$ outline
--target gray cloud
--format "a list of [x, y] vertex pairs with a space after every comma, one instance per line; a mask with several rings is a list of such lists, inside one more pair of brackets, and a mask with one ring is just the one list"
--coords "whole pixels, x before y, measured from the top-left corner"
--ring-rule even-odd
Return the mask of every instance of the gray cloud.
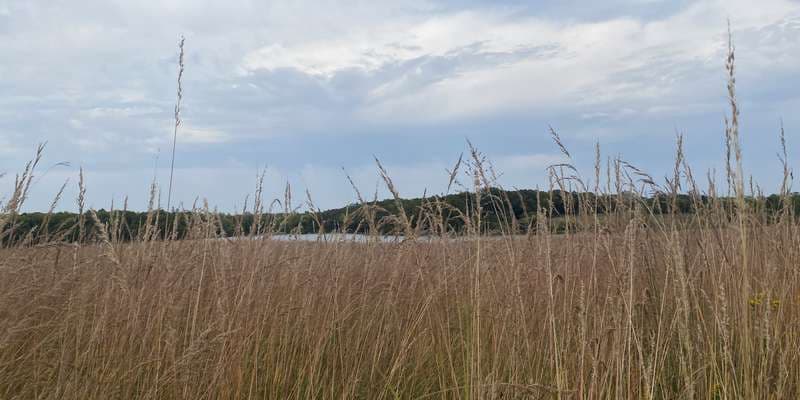
[[[77, 5], [50, 1], [0, 2], [0, 122], [1, 170], [12, 172], [24, 162], [37, 142], [49, 141], [48, 161], [71, 161], [73, 169], [82, 164], [99, 177], [95, 192], [98, 204], [126, 187], [110, 183], [111, 176], [147, 187], [157, 156], [162, 166], [170, 147], [178, 33], [188, 36], [183, 130], [179, 142], [179, 165], [187, 171], [225, 170], [226, 188], [214, 187], [214, 180], [185, 178], [191, 185], [185, 200], [201, 192], [221, 203], [231, 204], [237, 184], [247, 193], [253, 171], [266, 163], [285, 172], [283, 178], [302, 179], [324, 187], [320, 196], [338, 200], [350, 196], [346, 185], [334, 187], [325, 171], [337, 171], [340, 165], [364, 169], [373, 153], [389, 159], [403, 175], [417, 176], [423, 165], [437, 165], [461, 150], [466, 136], [499, 158], [548, 153], [540, 150], [549, 143], [543, 129], [549, 122], [560, 127], [565, 138], [589, 149], [596, 138], [609, 143], [609, 151], [638, 153], [649, 140], [657, 147], [669, 146], [676, 128], [687, 131], [689, 150], [706, 166], [717, 157], [692, 150], [716, 146], [725, 103], [723, 68], [725, 15], [732, 17], [738, 52], [740, 92], [746, 129], [772, 133], [783, 116], [792, 142], [800, 122], [793, 111], [799, 101], [794, 76], [800, 63], [800, 4], [789, 0], [769, 0], [754, 9], [747, 0], [685, 2], [618, 0], [577, 7], [572, 2], [544, 1], [533, 7], [526, 2], [511, 1], [490, 5], [469, 0], [392, 2], [291, 1], [257, 2], [234, 0], [223, 3], [210, 1], [142, 2], [88, 0]], [[645, 167], [659, 168], [672, 155], [654, 152], [644, 159]], [[771, 150], [753, 153], [755, 160], [774, 155]], [[535, 184], [510, 171], [521, 186]], [[512, 170], [523, 159], [503, 164]], [[41, 190], [53, 190], [55, 179]]]

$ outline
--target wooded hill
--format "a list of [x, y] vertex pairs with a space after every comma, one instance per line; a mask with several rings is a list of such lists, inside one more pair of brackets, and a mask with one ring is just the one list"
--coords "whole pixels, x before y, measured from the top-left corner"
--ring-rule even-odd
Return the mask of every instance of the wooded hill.
[[[2, 219], [2, 241], [21, 241], [33, 243], [61, 240], [72, 242], [90, 239], [96, 235], [99, 221], [114, 239], [127, 240], [149, 236], [155, 238], [167, 235], [177, 238], [184, 238], [193, 236], [187, 230], [188, 222], [200, 220], [213, 223], [217, 236], [226, 237], [245, 235], [334, 232], [347, 233], [416, 234], [463, 234], [480, 222], [480, 231], [486, 233], [525, 233], [536, 229], [538, 215], [547, 215], [551, 231], [562, 232], [567, 229], [577, 229], [582, 216], [604, 215], [620, 208], [640, 210], [649, 215], [680, 214], [692, 214], [703, 208], [715, 207], [734, 208], [734, 199], [681, 194], [674, 196], [664, 194], [642, 197], [635, 194], [613, 195], [556, 191], [518, 190], [509, 191], [493, 188], [481, 192], [478, 196], [473, 192], [409, 199], [388, 199], [360, 204], [355, 203], [336, 209], [295, 212], [248, 212], [241, 214], [216, 213], [209, 210], [169, 212], [158, 210], [147, 212], [97, 210], [93, 215], [90, 210], [82, 214], [68, 212], [7, 214]], [[771, 211], [777, 211], [787, 205], [795, 214], [800, 213], [800, 194], [790, 194], [785, 202], [777, 195], [748, 198], [749, 205]], [[576, 216], [571, 221], [565, 215]]]

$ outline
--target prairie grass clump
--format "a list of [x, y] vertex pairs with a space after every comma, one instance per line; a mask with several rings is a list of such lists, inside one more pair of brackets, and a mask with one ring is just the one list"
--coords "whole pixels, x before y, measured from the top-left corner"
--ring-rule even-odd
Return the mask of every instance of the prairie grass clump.
[[[513, 208], [514, 199], [498, 189], [492, 165], [473, 145], [449, 173], [449, 187], [463, 187], [466, 207], [455, 207], [438, 196], [427, 197], [416, 210], [405, 209], [398, 190], [379, 161], [378, 168], [398, 207], [392, 216], [356, 191], [361, 205], [345, 218], [370, 236], [362, 242], [324, 239], [312, 242], [274, 240], [274, 233], [291, 230], [297, 213], [288, 184], [280, 213], [272, 212], [262, 199], [260, 179], [253, 206], [230, 228], [204, 203], [168, 219], [156, 205], [157, 187], [145, 218], [134, 228], [125, 217], [128, 206], [104, 214], [83, 208], [85, 189], [81, 178], [80, 215], [51, 229], [49, 222], [21, 234], [18, 219], [43, 149], [20, 174], [0, 218], [0, 399], [41, 399], [405, 398], [414, 399], [602, 398], [673, 399], [799, 398], [800, 386], [800, 232], [782, 132], [783, 183], [777, 198], [744, 189], [731, 51], [729, 91], [732, 110], [726, 132], [729, 153], [727, 193], [711, 177], [702, 193], [684, 156], [682, 138], [678, 138], [673, 172], [663, 185], [622, 159], [611, 159], [604, 169], [598, 144], [593, 180], [582, 177], [570, 162], [551, 167], [549, 192], [536, 192], [536, 209]], [[388, 226], [405, 236], [403, 241], [383, 242], [377, 234]], [[308, 197], [310, 217], [321, 232], [327, 223]], [[569, 161], [570, 155], [553, 128], [550, 133]], [[458, 177], [470, 179], [471, 188], [461, 186]]]

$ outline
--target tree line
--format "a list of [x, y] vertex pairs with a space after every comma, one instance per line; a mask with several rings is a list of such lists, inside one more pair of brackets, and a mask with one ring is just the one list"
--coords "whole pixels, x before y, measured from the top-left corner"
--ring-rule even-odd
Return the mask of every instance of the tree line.
[[[129, 241], [147, 238], [188, 238], [192, 236], [190, 231], [197, 221], [207, 222], [206, 226], [213, 226], [213, 236], [224, 237], [271, 234], [350, 233], [408, 234], [409, 228], [418, 234], [462, 234], [473, 228], [490, 234], [513, 230], [515, 234], [535, 231], [545, 215], [552, 231], [576, 230], [581, 217], [611, 214], [621, 208], [633, 209], [637, 206], [652, 215], [692, 214], [715, 203], [717, 207], [734, 208], [736, 203], [731, 198], [681, 194], [671, 195], [659, 194], [643, 197], [633, 193], [602, 195], [586, 192], [523, 190], [507, 190], [489, 188], [478, 194], [470, 192], [410, 199], [392, 199], [352, 204], [329, 210], [310, 209], [302, 212], [265, 212], [258, 210], [236, 214], [199, 210], [170, 212], [158, 209], [145, 212], [102, 209], [81, 214], [69, 212], [5, 214], [2, 218], [2, 243], [67, 241], [78, 242], [93, 238], [100, 228], [106, 236], [118, 241]], [[749, 205], [773, 212], [788, 209], [795, 214], [800, 213], [800, 193], [784, 196], [774, 195], [748, 198]]]

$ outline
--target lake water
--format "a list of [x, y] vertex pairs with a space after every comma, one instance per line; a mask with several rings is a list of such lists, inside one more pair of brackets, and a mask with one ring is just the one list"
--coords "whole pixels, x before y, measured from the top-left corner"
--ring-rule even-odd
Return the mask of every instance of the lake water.
[[[323, 235], [317, 234], [272, 234], [265, 238], [269, 240], [284, 241], [317, 242], [337, 243], [338, 242], [365, 243], [373, 241], [377, 238], [380, 243], [399, 243], [405, 240], [405, 236], [401, 235], [384, 235], [376, 236], [361, 234], [328, 233]], [[421, 236], [414, 239], [417, 242], [432, 242], [443, 239], [441, 237], [427, 236]], [[475, 237], [448, 237], [444, 239], [451, 242], [460, 241], [472, 241], [476, 239]], [[505, 236], [482, 236], [481, 240], [501, 240], [509, 237]], [[525, 235], [516, 235], [512, 238], [517, 239], [525, 238]], [[225, 240], [233, 240], [248, 239], [249, 237], [241, 238], [228, 238]], [[256, 237], [256, 239], [262, 239], [262, 237]]]
[[337, 242], [351, 242], [364, 243], [370, 240], [375, 240], [376, 236], [380, 242], [389, 243], [398, 243], [404, 241], [404, 236], [396, 235], [387, 235], [375, 236], [360, 234], [329, 233], [321, 235], [319, 234], [285, 234], [271, 235], [270, 239], [282, 241], [286, 241]]

